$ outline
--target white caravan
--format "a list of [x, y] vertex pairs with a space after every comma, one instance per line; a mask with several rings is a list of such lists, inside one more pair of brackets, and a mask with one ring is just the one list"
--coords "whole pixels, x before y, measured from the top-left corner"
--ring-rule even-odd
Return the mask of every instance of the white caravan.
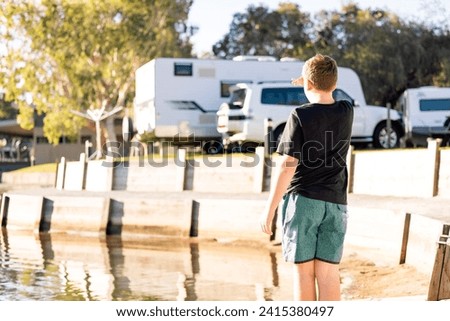
[[443, 145], [448, 145], [450, 134], [450, 87], [429, 87], [413, 88], [405, 90], [398, 100], [395, 107], [402, 113], [403, 120], [405, 128], [405, 137], [407, 145], [413, 145], [426, 146], [427, 142], [427, 138], [443, 138]]
[[[224, 145], [235, 147], [237, 145], [253, 148], [252, 144], [258, 144], [266, 141], [266, 129], [265, 121], [270, 119], [272, 123], [273, 133], [272, 141], [275, 143], [279, 139], [292, 108], [308, 102], [302, 87], [292, 85], [288, 82], [262, 82], [255, 84], [238, 84], [233, 87], [230, 102], [222, 104], [218, 112], [218, 131], [222, 133]], [[353, 70], [346, 68], [339, 68], [338, 86], [333, 94], [336, 100], [348, 100], [354, 105], [354, 118], [352, 134], [352, 143], [366, 144], [371, 143], [377, 148], [397, 147], [404, 132], [401, 122], [401, 115], [396, 111], [391, 109], [389, 117], [391, 121], [390, 131], [388, 126], [388, 110], [384, 107], [366, 105], [359, 78]]]

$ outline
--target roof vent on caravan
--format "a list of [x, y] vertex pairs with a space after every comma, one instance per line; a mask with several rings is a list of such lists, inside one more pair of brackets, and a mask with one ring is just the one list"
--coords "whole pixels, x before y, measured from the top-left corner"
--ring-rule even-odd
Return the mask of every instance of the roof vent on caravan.
[[300, 59], [291, 57], [284, 57], [279, 60], [282, 62], [290, 62], [301, 61]]
[[278, 60], [274, 57], [270, 56], [248, 56], [240, 55], [233, 58], [233, 61], [276, 61]]

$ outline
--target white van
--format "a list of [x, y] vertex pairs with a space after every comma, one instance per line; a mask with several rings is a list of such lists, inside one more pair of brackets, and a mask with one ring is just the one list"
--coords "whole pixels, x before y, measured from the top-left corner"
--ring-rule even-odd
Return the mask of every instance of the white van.
[[413, 88], [405, 90], [398, 100], [395, 108], [399, 110], [402, 114], [405, 130], [405, 139], [407, 145], [420, 146], [426, 146], [427, 142], [427, 138], [443, 138], [443, 145], [448, 144], [450, 133], [450, 87], [430, 87]]
[[[273, 141], [278, 141], [292, 108], [308, 102], [302, 87], [292, 85], [288, 82], [261, 82], [256, 84], [238, 84], [232, 88], [230, 101], [221, 105], [217, 115], [217, 129], [221, 133], [225, 145], [243, 144], [251, 142], [260, 143], [265, 141], [265, 119], [272, 119]], [[339, 75], [338, 88], [333, 92], [336, 100], [348, 100], [354, 105], [354, 119], [352, 135], [352, 143], [367, 144], [372, 143], [374, 147], [379, 148], [397, 147], [404, 132], [401, 120], [401, 115], [395, 110], [390, 111], [391, 126], [390, 135], [388, 135], [387, 108], [383, 107], [366, 105], [359, 78], [353, 70], [345, 68], [339, 68]]]

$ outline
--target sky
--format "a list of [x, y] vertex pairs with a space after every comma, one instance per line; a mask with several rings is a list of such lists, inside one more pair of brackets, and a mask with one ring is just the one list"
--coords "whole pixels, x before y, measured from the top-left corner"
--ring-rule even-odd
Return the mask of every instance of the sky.
[[[200, 56], [204, 53], [211, 52], [212, 45], [222, 39], [223, 36], [228, 33], [234, 12], [246, 12], [249, 5], [264, 5], [272, 10], [277, 8], [279, 3], [283, 0], [194, 0], [189, 15], [188, 23], [195, 25], [199, 28], [197, 32], [191, 39], [194, 46], [194, 53]], [[377, 8], [391, 11], [408, 20], [415, 19], [419, 19], [422, 21], [437, 19], [442, 19], [443, 15], [450, 16], [450, 0], [354, 0], [353, 3], [357, 3], [362, 9], [371, 8]], [[344, 5], [349, 3], [349, 0], [287, 0], [283, 1], [297, 3], [303, 11], [313, 14], [321, 10], [338, 10]]]

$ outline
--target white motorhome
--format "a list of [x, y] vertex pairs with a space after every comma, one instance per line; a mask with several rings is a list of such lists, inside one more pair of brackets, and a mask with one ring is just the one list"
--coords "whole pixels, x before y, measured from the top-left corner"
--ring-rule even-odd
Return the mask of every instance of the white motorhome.
[[221, 143], [222, 138], [216, 127], [216, 113], [221, 104], [229, 100], [229, 87], [239, 83], [251, 83], [263, 81], [275, 81], [288, 80], [296, 76], [301, 72], [302, 62], [286, 62], [276, 61], [273, 57], [259, 56], [246, 57], [241, 55], [232, 60], [179, 58], [157, 58], [145, 64], [136, 70], [136, 91], [134, 105], [134, 127], [138, 133], [151, 132], [159, 139], [203, 142], [208, 141], [216, 141]]
[[422, 146], [426, 146], [428, 138], [443, 138], [443, 145], [448, 144], [450, 133], [450, 87], [438, 87], [426, 86], [428, 87], [413, 88], [405, 90], [398, 100], [395, 107], [402, 113], [403, 120], [405, 128], [405, 137], [407, 145]]
[[[254, 84], [238, 84], [233, 87], [230, 102], [222, 104], [218, 112], [218, 131], [222, 133], [224, 145], [232, 146], [237, 144], [252, 147], [250, 143], [260, 143], [265, 142], [266, 138], [265, 120], [270, 119], [272, 123], [274, 144], [279, 139], [292, 108], [308, 102], [302, 87], [292, 85], [288, 82], [262, 82]], [[389, 117], [391, 121], [389, 128], [387, 109], [383, 107], [366, 105], [361, 84], [358, 76], [353, 70], [346, 68], [339, 68], [339, 74], [337, 88], [333, 94], [336, 100], [346, 99], [354, 105], [354, 117], [352, 139], [352, 144], [367, 144], [372, 143], [374, 147], [379, 148], [397, 147], [404, 133], [400, 114], [396, 111], [391, 111]]]

